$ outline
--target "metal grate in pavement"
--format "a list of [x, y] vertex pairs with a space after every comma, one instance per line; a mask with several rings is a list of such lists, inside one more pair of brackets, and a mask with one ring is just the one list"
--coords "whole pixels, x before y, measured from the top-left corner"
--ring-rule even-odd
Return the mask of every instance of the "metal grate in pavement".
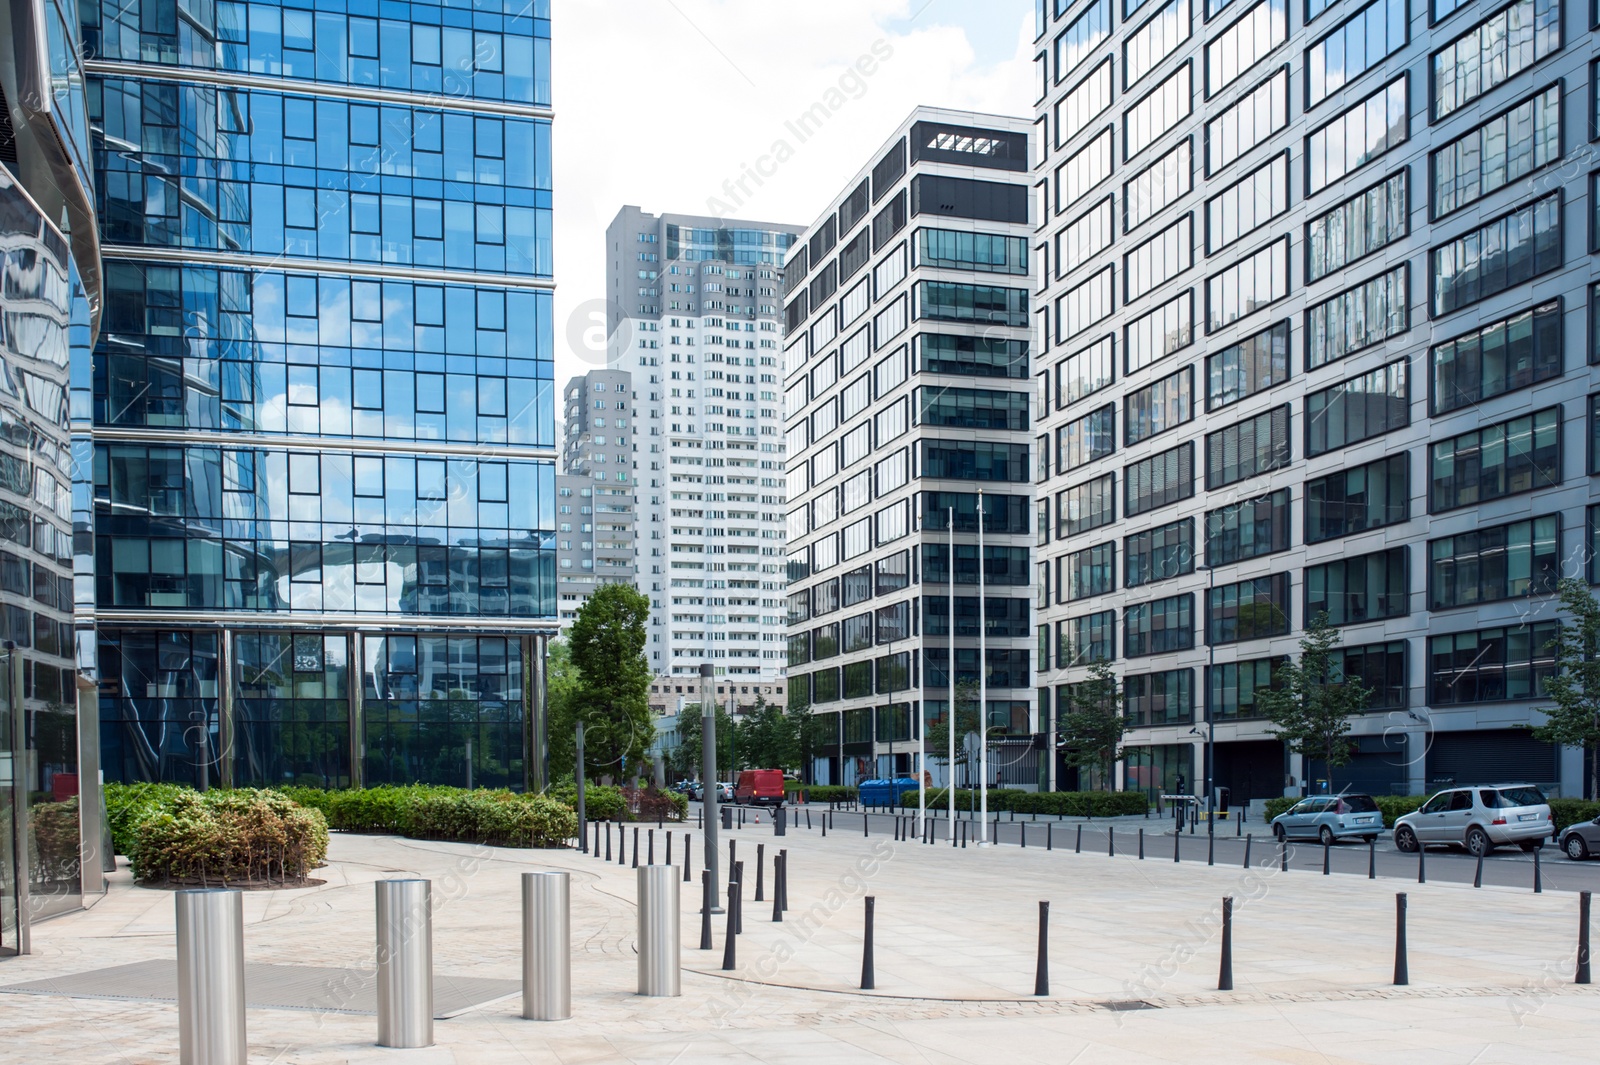
[[[376, 978], [373, 972], [354, 969], [259, 963], [245, 964], [246, 1003], [248, 1007], [298, 1009], [376, 1015]], [[177, 998], [176, 960], [146, 961], [0, 987], [0, 993], [10, 993], [175, 1002]], [[435, 1019], [447, 1019], [487, 1003], [519, 993], [522, 985], [512, 980], [434, 975]]]

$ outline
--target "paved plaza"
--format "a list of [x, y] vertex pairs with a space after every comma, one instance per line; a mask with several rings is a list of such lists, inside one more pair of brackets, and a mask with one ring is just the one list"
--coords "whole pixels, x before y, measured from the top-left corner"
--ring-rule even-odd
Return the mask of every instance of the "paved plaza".
[[[435, 889], [434, 946], [436, 974], [508, 989], [520, 976], [519, 873], [542, 868], [572, 872], [573, 1020], [553, 1024], [521, 1020], [519, 996], [501, 997], [436, 1023], [436, 1047], [409, 1051], [377, 1049], [366, 989], [330, 981], [316, 1008], [250, 1008], [248, 1019], [252, 1062], [579, 1063], [1152, 1061], [1169, 1062], [1590, 1062], [1600, 991], [1573, 985], [1579, 901], [1570, 891], [1436, 883], [1221, 865], [1139, 859], [1131, 852], [928, 846], [845, 831], [794, 830], [778, 841], [768, 823], [729, 832], [753, 882], [757, 843], [765, 845], [765, 901], [746, 900], [736, 972], [721, 972], [725, 918], [716, 918], [714, 951], [699, 951], [698, 887], [683, 885], [683, 997], [653, 1000], [635, 996], [633, 870], [572, 851], [519, 851], [383, 837], [335, 835], [321, 887], [245, 893], [246, 957], [251, 966], [292, 965], [371, 971], [375, 880], [404, 875], [430, 877]], [[146, 1063], [176, 1060], [177, 1010], [156, 982], [126, 998], [0, 993], [0, 1060]], [[134, 887], [121, 869], [108, 896], [90, 911], [35, 925], [33, 955], [0, 962], [0, 984], [11, 986], [174, 957], [174, 910], [171, 892]], [[1410, 986], [1393, 987], [1395, 891], [1409, 894]], [[1220, 900], [1234, 897], [1234, 991], [1217, 992]], [[1050, 901], [1050, 996], [1034, 998], [1038, 901]], [[864, 896], [876, 898], [875, 992], [860, 992]], [[790, 908], [783, 923], [772, 923], [772, 858], [778, 845], [788, 848]], [[691, 824], [696, 881], [704, 836]], [[673, 856], [681, 868], [684, 827], [675, 828]]]

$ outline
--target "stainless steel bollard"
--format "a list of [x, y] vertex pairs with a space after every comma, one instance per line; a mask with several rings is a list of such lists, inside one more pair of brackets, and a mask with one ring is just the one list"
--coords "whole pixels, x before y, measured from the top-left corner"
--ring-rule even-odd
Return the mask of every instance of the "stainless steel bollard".
[[430, 1046], [434, 1043], [431, 920], [431, 881], [420, 879], [377, 880], [376, 885], [378, 1045], [393, 1048], [416, 1048]]
[[680, 995], [680, 975], [679, 883], [674, 867], [661, 865], [644, 865], [637, 870], [637, 928], [638, 994], [653, 997], [676, 997]]
[[247, 1065], [243, 935], [242, 894], [239, 890], [199, 889], [176, 892], [178, 998], [179, 1002], [179, 1052], [181, 1065]]
[[567, 872], [526, 872], [522, 876], [523, 968], [523, 1018], [532, 1020], [550, 1021], [570, 1019], [571, 1012], [570, 878]]

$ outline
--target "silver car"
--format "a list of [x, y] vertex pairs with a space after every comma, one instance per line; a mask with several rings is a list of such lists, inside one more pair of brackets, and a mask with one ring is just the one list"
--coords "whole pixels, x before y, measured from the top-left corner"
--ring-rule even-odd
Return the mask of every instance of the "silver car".
[[1562, 830], [1558, 839], [1558, 844], [1570, 860], [1579, 861], [1600, 853], [1600, 817], [1590, 821], [1585, 821], [1570, 825]]
[[1498, 846], [1515, 844], [1528, 852], [1542, 845], [1544, 840], [1554, 834], [1551, 813], [1544, 794], [1535, 786], [1508, 784], [1448, 789], [1429, 798], [1418, 810], [1396, 819], [1393, 842], [1400, 851], [1413, 852], [1426, 845], [1459, 845], [1475, 856], [1486, 855]]
[[1354, 837], [1367, 841], [1375, 840], [1384, 828], [1383, 815], [1371, 796], [1362, 793], [1330, 796], [1315, 796], [1303, 800], [1271, 822], [1274, 834], [1279, 839], [1314, 838], [1325, 844], [1331, 844], [1337, 840]]

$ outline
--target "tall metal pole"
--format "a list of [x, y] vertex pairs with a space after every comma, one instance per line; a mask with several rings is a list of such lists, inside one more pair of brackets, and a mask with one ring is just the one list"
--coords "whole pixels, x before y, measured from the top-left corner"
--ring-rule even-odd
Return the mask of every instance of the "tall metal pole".
[[955, 778], [954, 769], [956, 724], [955, 649], [955, 562], [954, 509], [952, 505], [948, 510], [949, 551], [948, 568], [948, 650], [947, 673], [948, 695], [947, 718], [947, 791], [950, 833], [953, 841], [956, 822]]
[[1208, 649], [1208, 663], [1203, 704], [1207, 723], [1205, 766], [1205, 780], [1208, 820], [1208, 843], [1214, 846], [1214, 832], [1215, 818], [1214, 801], [1216, 789], [1214, 782], [1214, 756], [1215, 734], [1214, 712], [1210, 702], [1210, 684], [1214, 671], [1215, 639], [1210, 630], [1210, 613], [1215, 587], [1215, 561], [1212, 557], [1213, 546], [1209, 539], [1210, 528], [1209, 523], [1207, 527], [1206, 564], [1208, 572], [1208, 592], [1205, 605], [1205, 624], [1203, 629]]
[[581, 719], [576, 722], [576, 763], [577, 813], [580, 848], [580, 852], [587, 853], [588, 826], [586, 816], [585, 781], [585, 758], [584, 725]]
[[705, 901], [712, 913], [721, 913], [722, 909], [715, 904], [718, 894], [718, 805], [716, 763], [716, 705], [714, 699], [710, 698], [714, 669], [712, 664], [704, 663], [700, 666], [702, 723], [702, 771], [703, 777], [702, 800], [705, 838], [703, 845], [705, 868], [710, 876], [711, 890]]
[[979, 690], [980, 778], [980, 824], [987, 824], [988, 727], [987, 714], [986, 623], [984, 556], [984, 511], [983, 493], [980, 487], [977, 496], [977, 515], [978, 521], [977, 542], [979, 638], [978, 656]]

